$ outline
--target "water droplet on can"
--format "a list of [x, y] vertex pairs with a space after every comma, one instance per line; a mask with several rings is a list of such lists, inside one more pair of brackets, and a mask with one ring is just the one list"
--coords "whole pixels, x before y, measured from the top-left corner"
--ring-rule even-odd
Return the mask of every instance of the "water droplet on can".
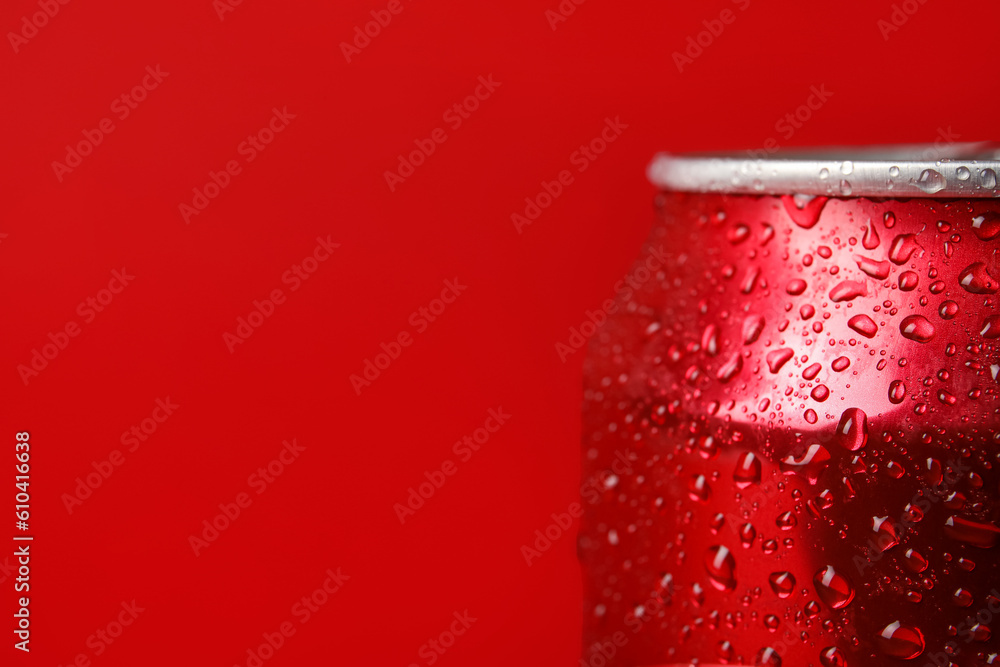
[[783, 348], [769, 352], [766, 356], [766, 362], [771, 373], [774, 374], [778, 373], [783, 366], [794, 356], [794, 351], [790, 348]]
[[946, 179], [941, 173], [934, 169], [924, 169], [914, 184], [919, 188], [926, 193], [931, 194], [937, 193], [946, 187]]
[[737, 463], [733, 476], [737, 487], [744, 488], [750, 485], [759, 483], [761, 479], [761, 473], [762, 467], [760, 459], [753, 452], [744, 452], [740, 457]]
[[727, 383], [732, 380], [735, 376], [739, 374], [743, 367], [743, 357], [738, 353], [734, 353], [732, 357], [724, 364], [720, 367], [717, 373], [717, 379], [723, 383]]
[[989, 274], [985, 263], [981, 262], [974, 262], [966, 267], [959, 275], [959, 284], [967, 291], [974, 294], [995, 294], [1000, 288], [1000, 284]]
[[967, 589], [959, 588], [953, 592], [951, 600], [954, 605], [961, 607], [968, 607], [972, 605], [973, 601], [973, 596]]
[[941, 318], [946, 320], [950, 320], [957, 316], [959, 312], [959, 306], [955, 301], [947, 300], [942, 303], [938, 311]]
[[818, 402], [822, 402], [826, 401], [830, 394], [830, 390], [825, 384], [820, 384], [813, 388], [810, 394], [811, 398], [812, 398]]
[[980, 176], [981, 185], [985, 188], [992, 189], [997, 187], [997, 176], [994, 170], [990, 168], [986, 168], [981, 171]]
[[886, 655], [896, 658], [909, 660], [918, 657], [924, 651], [925, 643], [923, 633], [916, 627], [904, 625], [897, 620], [884, 628], [877, 639], [880, 650]]
[[707, 501], [711, 493], [711, 489], [705, 475], [694, 475], [689, 482], [688, 489], [689, 495], [693, 500], [702, 501]]
[[890, 520], [888, 516], [883, 517], [872, 517], [872, 529], [876, 534], [875, 545], [881, 553], [887, 551], [899, 544], [899, 536], [894, 522]]
[[957, 516], [951, 516], [945, 521], [944, 528], [945, 534], [949, 537], [966, 543], [979, 548], [993, 548], [1000, 539], [1000, 529], [994, 525], [970, 520]]
[[888, 394], [889, 401], [894, 404], [899, 404], [906, 398], [906, 385], [900, 380], [895, 380], [890, 383]]
[[735, 560], [728, 548], [720, 545], [716, 545], [709, 548], [704, 560], [704, 565], [712, 583], [717, 589], [724, 591], [733, 591], [736, 585], [735, 572], [736, 565]]
[[974, 233], [980, 240], [987, 241], [996, 238], [1000, 233], [1000, 214], [992, 210], [981, 215], [974, 217], [972, 221], [972, 226]]
[[789, 572], [785, 571], [770, 573], [768, 580], [771, 588], [778, 597], [783, 599], [789, 597], [793, 592], [795, 587], [796, 581], [793, 575]]
[[821, 650], [820, 655], [820, 662], [823, 667], [848, 667], [847, 658], [843, 651], [836, 647], [828, 647]]
[[904, 562], [906, 566], [911, 572], [920, 573], [926, 570], [928, 566], [928, 561], [919, 553], [913, 549], [908, 549], [904, 555]]
[[848, 322], [848, 326], [857, 333], [868, 338], [874, 338], [878, 331], [878, 327], [874, 321], [868, 316], [864, 314], [859, 314], [850, 318]]
[[900, 290], [906, 292], [914, 290], [919, 285], [919, 277], [914, 271], [905, 271], [898, 277], [898, 285]]
[[986, 318], [983, 323], [980, 333], [984, 338], [991, 339], [1000, 337], [1000, 315], [993, 315]]
[[792, 279], [786, 286], [786, 292], [791, 295], [800, 295], [807, 289], [807, 283], [801, 279]]
[[758, 652], [755, 661], [755, 667], [781, 667], [782, 663], [781, 659], [775, 649], [769, 647], [765, 647]]
[[848, 450], [855, 451], [864, 447], [868, 439], [868, 426], [866, 413], [858, 408], [847, 408], [842, 415], [836, 430], [840, 444]]
[[862, 245], [865, 249], [870, 250], [877, 248], [880, 243], [880, 238], [875, 226], [874, 221], [870, 221], [866, 227], [862, 240]]
[[906, 263], [920, 246], [917, 242], [915, 234], [899, 234], [893, 240], [888, 253], [889, 260], [898, 265]]
[[889, 276], [891, 266], [888, 260], [878, 261], [855, 254], [854, 259], [859, 269], [869, 276], [876, 279], [883, 280]]
[[850, 301], [858, 297], [867, 296], [867, 283], [858, 281], [844, 280], [834, 287], [829, 294], [831, 301], [836, 302]]
[[846, 577], [837, 572], [832, 565], [828, 565], [817, 571], [813, 579], [817, 593], [823, 602], [833, 609], [839, 609], [847, 606], [853, 600], [855, 593], [854, 587]]
[[819, 476], [830, 462], [831, 457], [828, 450], [820, 444], [812, 444], [803, 452], [799, 455], [792, 453], [780, 461], [779, 468], [785, 474], [800, 474], [806, 477], [810, 484], [816, 484]]
[[926, 343], [932, 340], [935, 335], [935, 328], [931, 322], [921, 315], [911, 315], [906, 317], [901, 321], [899, 326], [901, 334], [907, 339], [916, 341], [922, 343]]
[[748, 315], [744, 320], [742, 329], [744, 345], [749, 345], [753, 343], [758, 339], [764, 328], [765, 322], [764, 318], [759, 315]]

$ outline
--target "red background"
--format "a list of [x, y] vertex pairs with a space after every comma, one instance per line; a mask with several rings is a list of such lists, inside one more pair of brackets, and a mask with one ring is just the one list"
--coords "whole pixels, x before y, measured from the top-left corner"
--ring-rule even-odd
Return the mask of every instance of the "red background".
[[[68, 664], [83, 652], [97, 665], [246, 664], [246, 653], [290, 616], [291, 606], [339, 566], [350, 579], [266, 664], [427, 665], [420, 646], [448, 628], [453, 612], [467, 611], [478, 620], [437, 662], [442, 665], [573, 665], [579, 648], [580, 582], [573, 535], [566, 534], [528, 567], [520, 549], [579, 495], [580, 351], [562, 362], [555, 350], [625, 275], [650, 226], [653, 191], [643, 172], [654, 151], [758, 148], [771, 136], [782, 146], [935, 141], [942, 129], [964, 140], [996, 138], [997, 77], [992, 52], [1000, 6], [928, 1], [885, 40], [876, 22], [893, 14], [893, 2], [785, 3], [752, 0], [744, 12], [733, 2], [585, 2], [553, 30], [545, 16], [557, 0], [488, 6], [403, 0], [403, 10], [348, 64], [338, 46], [387, 2], [244, 2], [220, 19], [210, 0], [154, 4], [73, 0], [17, 49], [0, 45], [4, 92], [3, 202], [0, 220], [2, 442], [2, 541], [14, 534], [14, 432], [28, 430], [32, 438], [32, 653], [12, 649], [13, 575], [0, 566], [5, 663]], [[307, 449], [198, 557], [187, 541], [293, 438]], [[276, 287], [288, 300], [231, 355], [222, 336]], [[348, 378], [402, 330], [414, 341], [359, 397]], [[450, 458], [459, 469], [403, 526], [392, 507]], [[232, 158], [243, 171], [187, 225], [177, 208]], [[392, 193], [383, 174], [439, 126], [449, 138]], [[27, 386], [16, 369], [71, 319], [83, 329]], [[518, 233], [510, 218], [565, 168], [575, 180], [535, 222]], [[499, 406], [512, 417], [468, 462], [459, 463], [451, 447]], [[416, 335], [407, 318], [455, 278], [469, 288], [424, 332]], [[117, 448], [125, 462], [70, 515], [62, 497]], [[124, 451], [119, 437], [167, 397], [180, 406], [135, 453]], [[60, 182], [51, 165], [107, 116], [116, 128]], [[238, 144], [267, 123], [275, 106], [297, 116], [252, 163], [237, 153]], [[680, 73], [670, 57], [728, 7], [737, 17]], [[158, 64], [170, 75], [124, 120], [114, 117], [109, 105]], [[280, 279], [327, 235], [341, 247], [294, 293]], [[133, 599], [146, 611], [97, 657], [86, 639]], [[608, 116], [629, 126], [582, 174], [570, 154], [599, 134]], [[474, 91], [481, 74], [502, 84], [456, 131], [441, 114]], [[76, 305], [99, 292], [122, 266], [136, 279], [88, 324]], [[833, 94], [791, 138], [781, 137], [774, 123], [806, 101], [814, 84]], [[0, 10], [0, 29], [17, 32], [39, 4], [14, 0]]]

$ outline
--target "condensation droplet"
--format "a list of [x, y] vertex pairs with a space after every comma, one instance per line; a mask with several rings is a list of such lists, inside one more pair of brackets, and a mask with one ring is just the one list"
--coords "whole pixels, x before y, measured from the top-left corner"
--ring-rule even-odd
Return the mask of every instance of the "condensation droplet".
[[749, 315], [744, 320], [742, 329], [744, 345], [749, 345], [753, 343], [758, 339], [764, 328], [765, 322], [764, 318], [759, 315]]
[[800, 295], [807, 289], [807, 283], [801, 279], [793, 279], [786, 284], [786, 292], [791, 295]]
[[899, 544], [899, 535], [894, 522], [887, 516], [882, 517], [872, 517], [872, 529], [876, 534], [875, 545], [880, 552], [885, 552]]
[[821, 650], [820, 655], [820, 662], [823, 667], [848, 667], [847, 657], [842, 650], [836, 647], [828, 647]]
[[724, 364], [720, 367], [717, 373], [717, 379], [723, 383], [727, 383], [732, 380], [735, 376], [739, 374], [743, 367], [743, 357], [738, 353], [734, 353], [732, 357]]
[[992, 189], [997, 187], [997, 176], [994, 170], [990, 168], [984, 168], [980, 174], [980, 180], [982, 187]]
[[995, 238], [1000, 235], [1000, 213], [990, 211], [981, 215], [974, 217], [972, 221], [972, 226], [974, 233], [980, 240], [987, 241]]
[[989, 274], [985, 263], [981, 262], [974, 262], [966, 267], [959, 275], [959, 284], [967, 291], [974, 294], [995, 294], [1000, 288], [1000, 284]]
[[760, 459], [753, 452], [744, 452], [738, 460], [733, 476], [736, 484], [739, 488], [744, 488], [752, 484], [756, 484], [760, 482], [761, 478], [762, 465]]
[[901, 334], [907, 339], [916, 341], [922, 343], [926, 343], [932, 340], [935, 335], [935, 328], [931, 322], [921, 315], [911, 315], [906, 317], [901, 321], [899, 326]]
[[879, 280], [883, 280], [889, 276], [891, 266], [889, 260], [878, 261], [855, 254], [854, 259], [859, 269], [869, 276]]
[[810, 484], [815, 484], [819, 476], [830, 462], [831, 457], [828, 450], [820, 444], [812, 444], [803, 452], [799, 455], [792, 453], [780, 461], [779, 468], [786, 474], [800, 474], [806, 477]]
[[906, 263], [920, 246], [917, 242], [915, 234], [899, 234], [893, 240], [890, 246], [888, 256], [889, 260], [898, 265]]
[[843, 412], [837, 428], [837, 433], [840, 444], [850, 451], [855, 451], [864, 447], [868, 439], [868, 426], [866, 413], [858, 408], [849, 408]]
[[946, 187], [946, 179], [941, 173], [933, 169], [924, 169], [914, 184], [919, 188], [926, 193], [931, 194], [937, 193]]
[[857, 333], [868, 338], [874, 338], [878, 331], [878, 327], [874, 321], [868, 316], [864, 314], [859, 314], [850, 318], [848, 322], [848, 326]]
[[781, 659], [776, 650], [770, 647], [765, 647], [758, 652], [755, 661], [755, 667], [781, 667], [782, 663]]
[[952, 594], [951, 602], [960, 607], [968, 607], [972, 605], [973, 601], [973, 596], [968, 590], [961, 588], [957, 588]]
[[786, 211], [795, 224], [806, 229], [812, 228], [818, 221], [823, 208], [829, 198], [820, 196], [812, 197], [797, 197], [794, 195], [785, 195], [781, 197]]
[[833, 609], [839, 609], [847, 606], [854, 598], [855, 590], [851, 582], [843, 575], [837, 572], [832, 565], [828, 565], [817, 571], [813, 579], [817, 593], [823, 602]]
[[924, 634], [916, 627], [904, 625], [897, 620], [884, 628], [877, 639], [880, 650], [885, 654], [891, 657], [909, 660], [917, 657], [923, 653], [925, 646]]
[[917, 551], [911, 548], [906, 551], [904, 555], [904, 563], [909, 570], [914, 573], [920, 573], [926, 570], [929, 564], [927, 560]]
[[775, 374], [779, 372], [782, 367], [794, 356], [794, 351], [790, 348], [783, 348], [769, 352], [766, 356], [766, 362], [771, 373]]
[[876, 230], [874, 221], [869, 221], [868, 225], [866, 226], [862, 240], [862, 246], [868, 250], [872, 250], [878, 247], [880, 243], [880, 237], [877, 230]]
[[768, 580], [771, 588], [778, 597], [783, 599], [789, 597], [794, 591], [796, 581], [794, 577], [790, 572], [784, 571], [770, 573]]
[[867, 283], [858, 281], [844, 280], [831, 289], [829, 296], [832, 302], [839, 302], [850, 301], [858, 297], [867, 296]]
[[994, 525], [971, 520], [956, 516], [951, 516], [945, 521], [944, 528], [945, 534], [949, 537], [966, 543], [979, 548], [993, 548], [1000, 539], [1000, 529]]
[[734, 590], [736, 585], [735, 572], [736, 564], [733, 556], [727, 547], [720, 545], [716, 545], [709, 548], [704, 560], [705, 568], [713, 585], [719, 590], [728, 591]]
[[692, 477], [689, 483], [688, 488], [689, 495], [693, 500], [702, 501], [707, 501], [711, 493], [711, 489], [705, 476], [699, 474]]
[[942, 319], [950, 320], [957, 316], [959, 312], [959, 306], [955, 301], [947, 300], [942, 303], [939, 308], [939, 314]]
[[906, 292], [914, 290], [919, 285], [919, 275], [912, 271], [905, 271], [898, 277], [898, 285], [900, 290]]

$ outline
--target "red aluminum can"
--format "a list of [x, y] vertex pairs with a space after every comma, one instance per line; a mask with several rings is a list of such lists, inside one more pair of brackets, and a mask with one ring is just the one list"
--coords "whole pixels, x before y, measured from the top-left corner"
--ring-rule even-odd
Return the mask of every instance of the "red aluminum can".
[[951, 145], [949, 158], [918, 147], [808, 154], [773, 160], [658, 155], [648, 173], [659, 189], [656, 221], [629, 288], [619, 294], [618, 307], [592, 338], [584, 372], [583, 442], [584, 508], [579, 540], [585, 594], [582, 667], [736, 664], [796, 667], [829, 667], [909, 664], [942, 667], [1000, 664], [1000, 208], [1000, 155], [992, 144]]

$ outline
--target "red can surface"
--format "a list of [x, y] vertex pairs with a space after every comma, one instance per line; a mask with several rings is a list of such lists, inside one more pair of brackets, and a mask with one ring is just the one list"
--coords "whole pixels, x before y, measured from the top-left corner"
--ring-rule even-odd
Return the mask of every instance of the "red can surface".
[[735, 664], [798, 667], [1000, 664], [1000, 502], [1000, 208], [997, 153], [982, 145], [961, 145], [950, 160], [916, 149], [770, 160], [658, 157], [649, 172], [659, 187], [657, 221], [633, 276], [638, 286], [620, 294], [617, 311], [592, 338], [585, 368], [583, 427], [584, 509], [578, 546], [585, 579], [583, 667]]

